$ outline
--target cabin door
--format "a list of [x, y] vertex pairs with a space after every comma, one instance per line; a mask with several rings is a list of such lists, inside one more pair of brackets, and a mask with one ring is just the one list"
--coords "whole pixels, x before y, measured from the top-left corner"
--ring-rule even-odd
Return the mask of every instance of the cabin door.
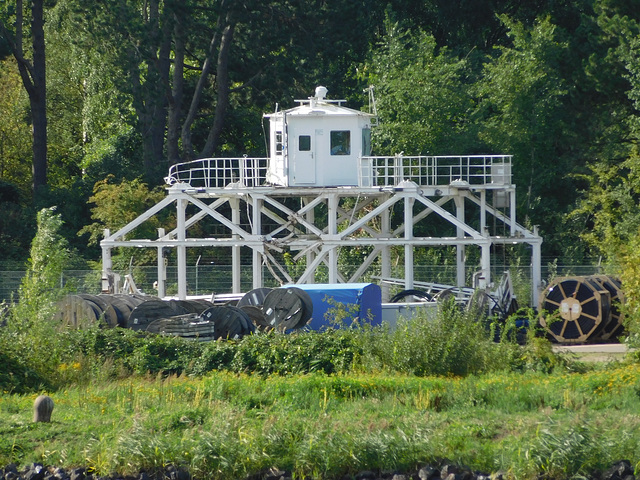
[[316, 140], [314, 130], [310, 129], [309, 131], [300, 129], [296, 134], [294, 139], [293, 152], [289, 151], [290, 155], [293, 153], [293, 185], [308, 185], [316, 183]]

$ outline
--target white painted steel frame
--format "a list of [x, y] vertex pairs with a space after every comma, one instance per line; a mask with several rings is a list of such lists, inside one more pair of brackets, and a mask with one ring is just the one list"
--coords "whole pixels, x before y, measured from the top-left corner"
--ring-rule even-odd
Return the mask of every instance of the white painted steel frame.
[[[391, 273], [390, 250], [392, 246], [404, 246], [405, 272], [404, 285], [408, 290], [414, 286], [413, 248], [423, 246], [456, 246], [457, 252], [458, 286], [464, 286], [465, 246], [478, 246], [481, 250], [481, 277], [487, 285], [491, 283], [490, 249], [492, 245], [524, 243], [532, 247], [532, 304], [536, 305], [541, 281], [541, 239], [535, 230], [531, 232], [515, 222], [515, 189], [512, 185], [464, 186], [439, 186], [438, 190], [425, 189], [410, 181], [402, 181], [395, 187], [339, 187], [335, 188], [273, 187], [195, 188], [183, 183], [176, 183], [169, 188], [167, 197], [123, 228], [111, 235], [107, 230], [101, 244], [103, 255], [103, 276], [105, 280], [112, 267], [111, 249], [119, 247], [155, 248], [158, 253], [158, 295], [165, 295], [165, 270], [164, 249], [175, 248], [177, 252], [178, 297], [182, 299], [187, 295], [186, 266], [186, 249], [193, 247], [227, 247], [231, 249], [232, 281], [233, 293], [241, 293], [240, 248], [252, 248], [253, 289], [263, 286], [263, 266], [267, 266], [275, 277], [289, 283], [313, 283], [315, 269], [323, 263], [327, 266], [329, 283], [354, 282], [380, 257], [382, 278], [389, 278]], [[131, 239], [127, 236], [137, 227], [171, 204], [176, 208], [177, 227], [168, 233], [159, 228], [158, 239]], [[354, 273], [349, 276], [339, 270], [338, 259], [339, 248], [369, 245], [373, 249]], [[433, 213], [449, 223], [455, 230], [455, 236], [415, 237], [414, 226]], [[298, 278], [291, 278], [286, 268], [279, 263], [272, 252], [281, 252], [286, 249], [296, 253], [295, 258], [307, 258], [306, 269]], [[190, 238], [187, 234], [190, 227], [204, 220], [213, 221], [227, 230], [224, 235], [206, 238]], [[508, 215], [488, 204], [485, 193], [489, 190], [506, 192], [509, 199]], [[479, 229], [473, 228], [466, 219], [465, 200], [479, 206]], [[505, 225], [508, 236], [489, 235], [487, 224], [488, 215]], [[322, 205], [327, 209], [327, 223], [325, 227], [316, 226], [314, 209]], [[392, 230], [391, 219], [395, 205], [402, 205], [403, 223]], [[302, 199], [299, 210], [284, 204], [290, 198]], [[350, 198], [355, 205], [350, 212], [340, 205], [340, 200]], [[248, 216], [250, 227], [245, 229], [239, 221], [244, 210]], [[187, 205], [193, 205], [198, 211], [187, 218]], [[220, 212], [222, 206], [231, 208], [231, 219]], [[275, 225], [268, 232], [263, 219], [270, 219]], [[448, 202], [453, 202], [455, 214], [444, 208]], [[424, 206], [422, 210], [414, 212], [416, 204]], [[371, 223], [375, 219], [379, 226], [374, 228]], [[385, 297], [388, 297], [388, 287], [384, 287]]]

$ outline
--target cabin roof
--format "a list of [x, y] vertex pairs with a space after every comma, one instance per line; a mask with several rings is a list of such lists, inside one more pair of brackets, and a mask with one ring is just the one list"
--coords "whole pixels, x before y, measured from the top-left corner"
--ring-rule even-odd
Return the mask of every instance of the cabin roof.
[[268, 118], [276, 118], [284, 115], [291, 116], [324, 116], [328, 115], [339, 116], [358, 116], [371, 118], [376, 115], [346, 107], [331, 101], [315, 101], [313, 98], [305, 101], [298, 100], [298, 102], [306, 102], [295, 107], [265, 115]]

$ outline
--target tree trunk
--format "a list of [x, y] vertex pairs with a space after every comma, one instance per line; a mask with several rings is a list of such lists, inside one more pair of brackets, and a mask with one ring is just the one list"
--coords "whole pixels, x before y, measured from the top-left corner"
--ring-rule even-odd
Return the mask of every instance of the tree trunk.
[[46, 85], [46, 59], [44, 33], [44, 0], [33, 0], [31, 8], [31, 24], [33, 63], [24, 57], [23, 46], [23, 0], [16, 0], [16, 11], [15, 35], [11, 35], [0, 21], [0, 31], [5, 38], [16, 60], [23, 84], [29, 96], [33, 131], [32, 156], [32, 186], [34, 195], [47, 185], [47, 130]]
[[216, 81], [218, 94], [214, 120], [211, 128], [204, 148], [200, 156], [204, 158], [212, 156], [217, 147], [222, 129], [224, 125], [224, 120], [229, 104], [229, 85], [228, 64], [229, 52], [232, 42], [235, 25], [232, 23], [227, 25], [222, 35], [218, 59]]
[[32, 168], [33, 178], [33, 190], [35, 194], [47, 185], [47, 116], [46, 81], [46, 60], [44, 31], [43, 0], [33, 0], [32, 4], [33, 66], [33, 78], [34, 94], [29, 96], [31, 108], [33, 127], [33, 164]]
[[170, 166], [180, 161], [179, 143], [180, 133], [180, 118], [182, 107], [184, 80], [183, 76], [184, 72], [184, 51], [185, 47], [184, 38], [184, 31], [181, 19], [177, 18], [174, 30], [174, 67], [172, 91], [169, 106], [169, 113], [167, 133], [167, 155]]
[[206, 56], [199, 79], [192, 97], [190, 107], [183, 124], [181, 134], [182, 138], [183, 158], [186, 160], [191, 160], [195, 157], [191, 137], [191, 127], [195, 119], [199, 106], [203, 91], [206, 85], [207, 80], [211, 72], [218, 41], [219, 32], [223, 30], [223, 19], [228, 22], [228, 15], [223, 15], [228, 1], [222, 0], [220, 4], [220, 12], [218, 16], [216, 28], [209, 44], [209, 49]]
[[131, 78], [135, 94], [138, 98], [134, 101], [139, 118], [142, 136], [143, 148], [143, 164], [145, 179], [149, 184], [155, 184], [162, 175], [162, 167], [166, 166], [164, 160], [164, 146], [168, 101], [170, 95], [169, 76], [171, 43], [172, 39], [171, 34], [173, 27], [173, 13], [166, 8], [160, 15], [159, 4], [157, 0], [148, 1], [148, 11], [144, 11], [149, 23], [152, 33], [150, 42], [147, 49], [147, 71], [144, 86], [139, 82], [139, 72], [137, 67], [133, 68]]

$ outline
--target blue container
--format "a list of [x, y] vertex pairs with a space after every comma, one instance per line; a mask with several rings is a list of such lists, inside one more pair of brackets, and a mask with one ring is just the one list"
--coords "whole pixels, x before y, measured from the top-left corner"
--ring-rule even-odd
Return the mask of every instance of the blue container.
[[331, 327], [336, 326], [334, 320], [338, 311], [341, 315], [346, 311], [347, 315], [341, 319], [342, 325], [349, 326], [356, 320], [378, 326], [382, 320], [381, 288], [377, 285], [370, 283], [344, 283], [340, 284], [312, 284], [290, 285], [304, 291], [311, 297], [313, 304], [313, 313], [308, 327], [316, 331], [324, 327]]

